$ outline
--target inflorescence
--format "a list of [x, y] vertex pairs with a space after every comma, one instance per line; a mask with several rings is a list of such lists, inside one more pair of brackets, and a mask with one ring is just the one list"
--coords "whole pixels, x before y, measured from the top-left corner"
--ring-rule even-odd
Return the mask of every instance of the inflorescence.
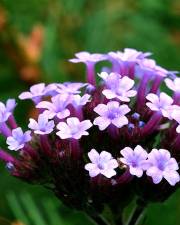
[[[112, 209], [118, 208], [119, 202], [125, 202], [120, 204], [121, 208], [136, 196], [145, 201], [160, 201], [165, 199], [178, 187], [180, 179], [178, 162], [180, 162], [180, 80], [175, 72], [167, 70], [157, 65], [155, 60], [149, 58], [152, 53], [145, 53], [128, 48], [121, 52], [110, 52], [106, 54], [91, 54], [87, 52], [76, 53], [76, 58], [69, 60], [74, 63], [84, 63], [86, 67], [87, 79], [86, 83], [67, 82], [50, 84], [46, 86], [42, 83], [33, 85], [30, 90], [19, 95], [20, 100], [31, 99], [34, 103], [39, 113], [36, 119], [30, 118], [27, 131], [23, 132], [22, 128], [17, 125], [13, 115], [16, 104], [14, 99], [8, 100], [6, 104], [0, 103], [0, 132], [7, 140], [8, 149], [18, 152], [12, 155], [4, 150], [0, 149], [0, 158], [6, 163], [7, 167], [12, 175], [31, 183], [41, 184], [52, 189], [63, 202], [70, 206], [87, 211], [92, 207], [100, 213], [106, 204]], [[104, 67], [96, 76], [95, 65], [101, 61], [105, 61], [105, 65], [112, 65]], [[163, 87], [168, 87], [171, 96], [162, 91]]]

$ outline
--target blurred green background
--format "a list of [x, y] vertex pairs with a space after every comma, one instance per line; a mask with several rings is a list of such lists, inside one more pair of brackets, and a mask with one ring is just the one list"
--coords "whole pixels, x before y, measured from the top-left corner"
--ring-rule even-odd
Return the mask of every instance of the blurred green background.
[[[171, 70], [180, 70], [180, 0], [33, 0], [29, 1], [25, 0], [0, 0], [0, 99], [4, 100], [10, 97], [17, 97], [20, 92], [36, 82], [60, 82], [70, 80], [84, 80], [84, 69], [83, 65], [74, 65], [69, 63], [67, 59], [72, 58], [75, 52], [85, 50], [93, 52], [105, 52], [115, 50], [119, 50], [126, 47], [136, 48], [143, 51], [150, 51], [154, 53], [154, 57], [161, 66]], [[9, 176], [3, 165], [1, 163], [0, 196], [0, 225], [76, 225], [92, 224], [85, 216], [80, 213], [72, 211], [61, 205], [55, 198], [52, 193], [37, 186], [31, 186]], [[150, 205], [148, 209], [148, 216], [144, 224], [147, 225], [180, 225], [180, 192], [177, 192], [163, 204]], [[31, 107], [32, 105], [28, 103], [20, 103], [16, 111], [17, 119], [21, 126], [26, 126], [27, 120], [27, 115], [32, 114]], [[0, 146], [4, 145], [3, 139]]]

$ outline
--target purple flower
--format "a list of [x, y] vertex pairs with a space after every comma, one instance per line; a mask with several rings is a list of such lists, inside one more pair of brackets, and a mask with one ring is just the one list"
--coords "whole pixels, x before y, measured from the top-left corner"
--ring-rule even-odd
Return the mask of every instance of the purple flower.
[[24, 92], [19, 95], [19, 97], [21, 100], [28, 99], [32, 99], [36, 104], [40, 102], [42, 97], [43, 96], [47, 95], [50, 92], [55, 90], [56, 89], [56, 85], [55, 84], [51, 84], [46, 87], [44, 83], [38, 83], [40, 84], [36, 84], [32, 86], [31, 87], [29, 92]]
[[54, 125], [55, 127], [54, 121], [48, 121], [48, 117], [44, 114], [40, 114], [38, 118], [38, 121], [33, 120], [35, 119], [30, 119], [30, 122], [28, 126], [30, 129], [34, 130], [34, 133], [42, 135], [45, 134], [49, 134], [53, 131]]
[[94, 125], [98, 125], [100, 130], [104, 130], [105, 129], [111, 124], [119, 128], [123, 127], [123, 126], [128, 124], [128, 120], [126, 116], [125, 116], [129, 111], [130, 113], [130, 108], [126, 105], [120, 105], [119, 102], [115, 101], [112, 101], [107, 103], [107, 105], [103, 104], [101, 104], [97, 105], [94, 109], [95, 112], [100, 115], [99, 117], [95, 118], [94, 123]]
[[8, 119], [11, 114], [12, 116], [12, 113], [16, 105], [15, 99], [9, 99], [8, 101], [7, 99], [6, 106], [4, 103], [0, 102], [0, 123], [6, 122]]
[[152, 59], [142, 59], [144, 60], [140, 60], [139, 63], [139, 68], [138, 66], [137, 71], [138, 73], [143, 72], [150, 72], [152, 77], [152, 75], [158, 75], [162, 77], [166, 77], [169, 72], [170, 71], [168, 71], [165, 69], [157, 65], [156, 66], [156, 61]]
[[95, 63], [106, 59], [106, 56], [102, 54], [91, 54], [88, 52], [82, 51], [84, 52], [80, 52], [75, 54], [76, 58], [68, 60], [71, 62], [75, 63], [79, 63], [81, 62], [86, 64], [87, 63]]
[[126, 147], [119, 152], [123, 155], [123, 158], [120, 158], [120, 161], [124, 164], [128, 166], [131, 174], [137, 176], [137, 177], [141, 177], [143, 174], [143, 165], [146, 160], [148, 156], [148, 153], [139, 145], [137, 145], [134, 150], [129, 147]]
[[111, 73], [108, 75], [105, 71], [98, 75], [104, 80], [106, 85], [107, 89], [106, 88], [102, 91], [103, 95], [105, 95], [107, 99], [112, 99], [117, 98], [122, 101], [127, 102], [131, 101], [130, 100], [130, 97], [134, 97], [135, 96], [137, 92], [135, 90], [131, 90], [134, 85], [135, 81], [126, 76], [122, 77], [118, 74], [116, 73]]
[[174, 159], [176, 158], [171, 158], [171, 156], [168, 150], [163, 149], [157, 150], [158, 149], [154, 149], [149, 153], [147, 162], [145, 167], [146, 171], [146, 174], [151, 177], [152, 177], [154, 183], [156, 184], [160, 183], [163, 178], [164, 177], [170, 185], [174, 186], [176, 183], [180, 181], [180, 177], [177, 171], [179, 168], [176, 160]]
[[9, 146], [7, 147], [11, 150], [12, 150], [16, 151], [23, 148], [25, 144], [26, 143], [30, 141], [31, 139], [31, 131], [26, 131], [24, 134], [21, 128], [19, 127], [17, 128], [12, 130], [12, 136], [10, 136], [8, 137], [6, 142]]
[[171, 115], [172, 118], [179, 124], [176, 129], [177, 133], [180, 133], [180, 106], [176, 106], [173, 111]]
[[57, 129], [59, 130], [56, 134], [62, 139], [69, 139], [67, 138], [79, 139], [83, 136], [85, 135], [86, 136], [90, 134], [86, 131], [86, 130], [93, 126], [90, 120], [87, 120], [81, 121], [77, 118], [76, 117], [72, 117], [67, 119], [67, 123], [63, 122], [61, 122], [57, 125]]
[[78, 95], [74, 95], [72, 98], [71, 104], [75, 107], [75, 108], [79, 106], [83, 106], [87, 104], [87, 102], [90, 102], [90, 99], [91, 95], [87, 94], [86, 94], [82, 96]]
[[116, 159], [113, 159], [112, 155], [109, 152], [103, 151], [99, 154], [95, 149], [92, 149], [88, 154], [89, 158], [91, 161], [91, 163], [86, 164], [85, 167], [86, 170], [90, 172], [89, 173], [90, 177], [94, 177], [100, 174], [101, 174], [108, 178], [112, 178], [111, 177], [116, 175], [115, 167], [116, 168], [118, 167], [118, 163]]
[[87, 85], [87, 83], [73, 82], [75, 83], [68, 82], [67, 83], [59, 84], [57, 84], [57, 90], [56, 88], [57, 93], [62, 94], [66, 94], [70, 95], [79, 94], [82, 92], [79, 90]]
[[150, 101], [151, 102], [146, 103], [147, 106], [153, 111], [157, 111], [161, 113], [164, 117], [168, 117], [169, 119], [170, 115], [170, 110], [172, 106], [173, 100], [172, 98], [165, 93], [161, 91], [160, 96], [158, 96], [155, 94], [153, 94], [151, 93], [146, 96], [146, 99]]
[[64, 94], [60, 95], [60, 94], [51, 98], [52, 102], [44, 101], [40, 102], [36, 107], [37, 108], [46, 109], [48, 109], [44, 111], [43, 114], [47, 115], [48, 118], [51, 119], [55, 117], [55, 116], [60, 119], [63, 119], [69, 116], [70, 114], [70, 113], [69, 109], [66, 109], [67, 106], [70, 102], [69, 96], [66, 94]]
[[138, 51], [134, 49], [128, 48], [126, 48], [125, 47], [124, 52], [116, 51], [118, 52], [109, 52], [108, 55], [112, 58], [118, 61], [132, 62], [136, 62], [140, 59], [142, 59], [146, 57], [151, 55], [151, 53], [144, 53], [140, 51]]
[[168, 78], [165, 79], [165, 84], [166, 82], [167, 87], [175, 92], [180, 92], [180, 78], [178, 77], [176, 78], [173, 80], [172, 80]]

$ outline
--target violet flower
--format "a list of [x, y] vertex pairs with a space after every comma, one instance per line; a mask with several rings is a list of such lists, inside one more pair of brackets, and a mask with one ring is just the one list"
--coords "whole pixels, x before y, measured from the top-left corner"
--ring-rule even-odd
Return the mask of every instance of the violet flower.
[[172, 112], [171, 116], [178, 124], [177, 129], [176, 127], [176, 132], [180, 134], [180, 107], [176, 107]]
[[173, 99], [165, 93], [161, 91], [160, 96], [158, 96], [156, 95], [151, 93], [146, 96], [146, 99], [150, 101], [151, 102], [146, 103], [146, 104], [152, 111], [156, 111], [161, 113], [164, 117], [168, 117], [170, 116], [169, 114], [169, 110], [172, 105], [173, 101]]
[[87, 52], [80, 52], [75, 54], [75, 56], [78, 58], [71, 59], [68, 61], [75, 63], [79, 63], [81, 62], [85, 64], [87, 69], [87, 82], [93, 85], [97, 82], [95, 80], [94, 67], [97, 62], [105, 60], [107, 57], [105, 55], [101, 54], [91, 54]]
[[89, 171], [89, 176], [91, 177], [95, 177], [100, 174], [104, 175], [105, 177], [110, 178], [116, 175], [116, 171], [114, 170], [118, 167], [118, 163], [117, 160], [113, 159], [112, 155], [108, 152], [107, 151], [103, 151], [99, 154], [95, 149], [92, 149], [88, 154], [88, 156], [91, 161], [91, 163], [86, 164], [85, 167], [86, 170]]
[[172, 80], [168, 78], [165, 79], [166, 86], [174, 92], [173, 101], [174, 99], [174, 104], [176, 104], [180, 105], [180, 78], [178, 77], [177, 77], [173, 80]]
[[180, 177], [177, 171], [179, 169], [178, 164], [175, 158], [171, 158], [171, 156], [168, 150], [162, 149], [156, 150], [158, 149], [154, 149], [149, 153], [148, 158], [148, 160], [145, 167], [146, 171], [146, 174], [151, 177], [152, 177], [154, 183], [156, 184], [160, 183], [163, 178], [165, 178], [169, 184], [173, 186], [180, 181]]
[[125, 116], [129, 111], [130, 113], [130, 108], [126, 105], [120, 105], [119, 102], [115, 101], [112, 101], [108, 103], [106, 104], [108, 105], [102, 104], [97, 105], [94, 109], [95, 112], [100, 115], [94, 120], [94, 125], [98, 125], [100, 130], [104, 130], [111, 124], [119, 128], [123, 127], [123, 126], [128, 124], [128, 120], [126, 116]]
[[130, 101], [130, 97], [134, 97], [135, 96], [137, 92], [135, 90], [131, 90], [134, 85], [135, 82], [133, 80], [126, 76], [122, 77], [116, 73], [112, 73], [108, 75], [106, 72], [104, 72], [98, 75], [105, 81], [105, 82], [107, 89], [105, 88], [102, 93], [105, 95], [107, 99], [113, 99], [117, 98], [118, 99], [125, 102], [129, 102]]
[[141, 177], [143, 174], [143, 166], [148, 156], [148, 153], [139, 145], [137, 145], [134, 150], [132, 148], [128, 147], [126, 147], [120, 151], [120, 152], [123, 157], [124, 158], [120, 158], [120, 160], [121, 162], [129, 167], [130, 174], [134, 175], [138, 177]]
[[71, 100], [71, 104], [76, 108], [79, 106], [83, 106], [87, 104], [89, 102], [90, 102], [91, 95], [87, 94], [86, 94], [82, 96], [78, 95], [74, 95]]
[[10, 99], [6, 102], [6, 106], [4, 103], [0, 102], [0, 123], [6, 122], [12, 113], [14, 109], [16, 106], [16, 104], [15, 99]]
[[34, 133], [37, 134], [43, 135], [46, 134], [50, 134], [53, 130], [55, 125], [53, 120], [48, 121], [48, 117], [44, 114], [40, 114], [38, 118], [38, 122], [31, 118], [30, 121], [30, 122], [28, 126], [30, 129], [34, 130]]
[[166, 82], [167, 87], [175, 92], [179, 92], [180, 94], [180, 78], [179, 77], [175, 78], [174, 80], [172, 80], [168, 78], [165, 79], [165, 84]]
[[79, 140], [82, 136], [86, 136], [90, 134], [86, 131], [91, 127], [92, 127], [92, 122], [91, 124], [90, 120], [79, 121], [79, 119], [75, 117], [72, 117], [67, 119], [67, 123], [63, 122], [61, 122], [57, 125], [57, 129], [59, 130], [56, 134], [62, 139], [68, 139], [70, 138]]
[[136, 51], [135, 49], [127, 48], [126, 49], [125, 47], [124, 52], [119, 51], [115, 52], [111, 52], [108, 54], [110, 57], [119, 61], [130, 62], [138, 62], [139, 59], [142, 59], [151, 55], [151, 53], [144, 53], [140, 51]]
[[9, 136], [7, 139], [6, 143], [10, 146], [7, 147], [11, 150], [17, 151], [21, 149], [25, 146], [25, 144], [31, 140], [31, 131], [27, 131], [23, 133], [22, 129], [19, 127], [17, 128], [12, 130], [12, 136]]
[[49, 93], [50, 92], [55, 90], [56, 89], [56, 85], [53, 84], [49, 85], [46, 87], [44, 83], [39, 83], [41, 84], [36, 84], [30, 87], [30, 91], [28, 92], [24, 92], [19, 95], [19, 98], [22, 100], [28, 99], [32, 99], [35, 103], [36, 104], [37, 104], [41, 101], [42, 97]]
[[63, 119], [69, 116], [70, 114], [70, 113], [69, 109], [66, 108], [67, 106], [70, 102], [69, 96], [65, 94], [60, 95], [60, 94], [51, 98], [51, 100], [52, 102], [47, 101], [43, 101], [36, 105], [36, 108], [44, 109], [48, 109], [43, 112], [44, 116], [45, 115], [50, 119], [54, 118], [55, 116], [60, 119]]
[[82, 92], [79, 90], [86, 86], [88, 85], [86, 83], [74, 82], [67, 82], [62, 84], [58, 83], [57, 86], [56, 92], [60, 94], [66, 94], [70, 95], [79, 94]]

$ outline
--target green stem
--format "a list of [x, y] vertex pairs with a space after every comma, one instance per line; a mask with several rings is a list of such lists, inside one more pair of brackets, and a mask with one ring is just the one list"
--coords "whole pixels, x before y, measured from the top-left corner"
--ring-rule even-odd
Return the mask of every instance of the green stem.
[[95, 214], [97, 215], [88, 213], [88, 216], [98, 225], [110, 225], [104, 218], [99, 215]]
[[139, 221], [143, 214], [146, 207], [146, 204], [138, 204], [137, 202], [137, 204], [132, 214], [132, 215], [129, 220], [127, 224], [125, 225], [137, 225]]

